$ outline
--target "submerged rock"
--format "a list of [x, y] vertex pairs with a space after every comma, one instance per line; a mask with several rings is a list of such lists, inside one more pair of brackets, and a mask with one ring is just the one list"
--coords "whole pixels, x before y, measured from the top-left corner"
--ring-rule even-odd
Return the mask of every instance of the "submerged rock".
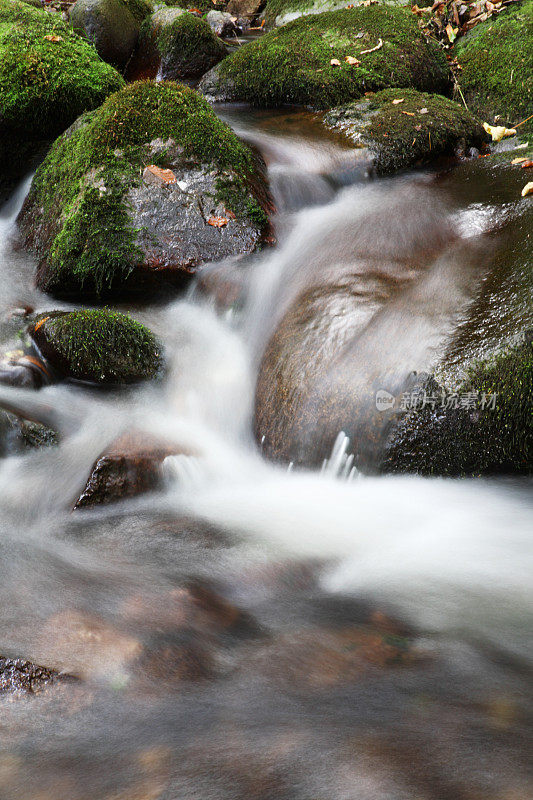
[[[487, 121], [494, 121], [496, 115], [498, 124], [504, 123], [512, 127], [533, 114], [533, 2], [529, 0], [523, 3], [514, 4], [499, 15], [479, 24], [466, 36], [459, 40], [456, 47], [457, 59], [461, 70], [458, 77], [461, 88], [470, 108]], [[521, 130], [533, 130], [533, 121], [529, 120]]]
[[356, 146], [368, 148], [370, 158], [377, 173], [388, 173], [428, 162], [440, 156], [453, 155], [459, 151], [464, 153], [471, 147], [480, 148], [489, 138], [480, 121], [464, 108], [453, 101], [443, 97], [406, 89], [388, 89], [369, 97], [332, 110], [325, 117], [324, 121], [327, 126], [344, 133]]
[[143, 19], [150, 14], [152, 10], [151, 4], [145, 0], [77, 0], [70, 10], [70, 20], [74, 30], [94, 45], [98, 53], [103, 60], [120, 68], [124, 67], [131, 56], [136, 44]]
[[432, 92], [446, 92], [450, 86], [450, 73], [444, 54], [435, 43], [427, 40], [420, 31], [414, 15], [403, 9], [378, 5], [372, 5], [307, 16], [238, 49], [205, 76], [199, 87], [204, 93], [217, 99], [247, 101], [259, 106], [278, 106], [286, 104], [305, 105], [326, 109], [360, 97], [367, 91], [376, 91], [393, 86], [411, 87]]
[[[161, 8], [143, 23], [140, 37], [138, 58], [140, 62], [152, 64], [159, 67], [158, 76], [163, 79], [171, 79], [200, 76], [224, 58], [227, 52], [225, 46], [215, 34], [206, 20], [179, 8]], [[209, 12], [216, 14], [221, 12]]]
[[40, 353], [58, 375], [77, 380], [101, 384], [125, 384], [155, 378], [161, 371], [163, 363], [162, 346], [146, 327], [123, 314], [106, 310], [83, 310], [71, 312], [56, 311], [39, 315], [30, 328], [29, 333]]
[[[38, 287], [57, 296], [80, 298], [153, 293], [168, 287], [181, 287], [203, 263], [254, 251], [262, 242], [268, 227], [269, 197], [260, 159], [215, 115], [206, 101], [190, 88], [171, 82], [155, 83], [141, 82], [132, 84], [108, 99], [100, 109], [83, 117], [55, 143], [36, 175], [18, 221], [25, 243], [39, 254]], [[146, 167], [169, 170], [166, 180], [145, 182], [142, 176]]]
[[34, 151], [42, 140], [52, 137], [72, 123], [81, 113], [99, 106], [107, 95], [121, 88], [123, 80], [113, 68], [102, 62], [93, 48], [70, 29], [58, 15], [40, 11], [16, 0], [0, 0], [0, 170], [19, 171], [26, 169]]

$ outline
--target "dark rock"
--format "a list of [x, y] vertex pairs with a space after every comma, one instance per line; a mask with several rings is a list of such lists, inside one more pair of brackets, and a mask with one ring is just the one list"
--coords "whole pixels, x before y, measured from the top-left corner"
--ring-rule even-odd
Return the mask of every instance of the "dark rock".
[[[224, 45], [210, 27], [208, 14], [207, 21], [183, 9], [175, 8], [161, 8], [144, 22], [141, 32], [138, 51], [136, 58], [143, 70], [152, 67], [153, 71], [157, 71], [160, 78], [167, 80], [199, 77], [225, 57], [227, 51]], [[221, 14], [213, 10], [210, 14]]]
[[481, 147], [490, 140], [480, 121], [464, 108], [453, 101], [443, 97], [406, 89], [388, 89], [365, 99], [332, 110], [323, 118], [327, 126], [342, 132], [358, 147], [367, 148], [373, 166], [378, 174], [388, 173], [429, 162], [441, 156], [451, 156], [470, 147]]
[[[156, 83], [135, 83], [110, 98], [98, 111], [82, 118], [55, 144], [36, 175], [18, 221], [26, 244], [36, 250], [41, 260], [36, 283], [44, 290], [60, 296], [81, 298], [136, 294], [144, 295], [183, 285], [203, 263], [254, 251], [266, 238], [271, 205], [261, 160], [216, 117], [207, 102], [190, 88], [169, 82]], [[141, 176], [147, 167], [170, 169], [176, 180], [146, 183]]]
[[185, 451], [177, 445], [160, 440], [139, 432], [129, 432], [119, 437], [96, 461], [83, 491], [75, 504], [75, 509], [104, 505], [154, 490], [160, 486], [162, 477], [161, 466], [165, 457]]
[[155, 378], [161, 372], [163, 363], [162, 346], [146, 327], [123, 314], [106, 310], [86, 310], [70, 312], [55, 311], [39, 315], [30, 327], [28, 332], [42, 357], [50, 364], [56, 375], [77, 380], [101, 384], [127, 384]]
[[39, 388], [51, 382], [52, 378], [49, 370], [44, 362], [34, 355], [25, 354], [22, 350], [7, 354], [0, 362], [0, 384], [24, 388]]
[[230, 0], [226, 7], [226, 12], [235, 17], [243, 17], [251, 19], [257, 16], [265, 5], [265, 0]]
[[131, 56], [136, 44], [143, 19], [151, 13], [151, 5], [143, 0], [77, 0], [70, 10], [70, 21], [75, 31], [94, 45], [100, 57], [105, 61], [119, 68], [123, 68]]
[[28, 661], [21, 659], [8, 659], [0, 656], [0, 696], [7, 693], [12, 694], [36, 694], [57, 678], [58, 674], [55, 670], [51, 670], [44, 667], [38, 666]]
[[217, 11], [210, 11], [207, 15], [206, 20], [212, 30], [217, 36], [226, 37], [233, 37], [238, 34], [238, 30], [234, 16], [230, 13]]
[[[435, 43], [427, 41], [420, 31], [415, 16], [403, 9], [376, 4], [306, 16], [286, 25], [235, 51], [206, 75], [199, 86], [200, 90], [218, 100], [245, 101], [259, 106], [308, 105], [321, 109], [327, 109], [360, 97], [367, 91], [375, 91], [394, 86], [410, 87], [425, 91], [446, 93], [450, 88], [450, 73], [444, 54]], [[347, 57], [359, 59], [356, 64], [346, 62]]]

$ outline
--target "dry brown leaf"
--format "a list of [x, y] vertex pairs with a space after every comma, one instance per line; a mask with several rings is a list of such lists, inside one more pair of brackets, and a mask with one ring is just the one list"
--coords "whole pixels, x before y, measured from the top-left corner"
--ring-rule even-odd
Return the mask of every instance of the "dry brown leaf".
[[523, 197], [525, 197], [532, 193], [533, 193], [533, 182], [530, 182], [526, 184], [522, 190], [521, 195]]
[[339, 67], [341, 66], [341, 62], [337, 59], [331, 59], [330, 61], [330, 65], [335, 67]]
[[457, 36], [458, 29], [456, 27], [455, 30], [449, 22], [446, 26], [446, 31], [449, 42], [452, 43], [454, 42]]
[[518, 158], [514, 158], [511, 162], [511, 165], [515, 165], [520, 164], [527, 161], [528, 160], [527, 157], [516, 157]]
[[533, 160], [529, 159], [522, 163], [521, 169], [532, 168], [533, 166]]
[[400, 113], [410, 116], [415, 116], [414, 112], [411, 112], [403, 111]]
[[38, 322], [36, 324], [34, 327], [34, 332], [36, 332], [49, 318], [49, 316], [47, 316], [43, 318]]
[[383, 46], [383, 42], [381, 38], [380, 38], [377, 45], [374, 47], [360, 52], [360, 55], [370, 53], [378, 50], [382, 48]]
[[220, 228], [224, 227], [228, 224], [229, 220], [224, 217], [212, 217], [207, 220], [207, 224], [213, 227]]
[[392, 104], [397, 105], [404, 102], [404, 98], [400, 98], [402, 99], [394, 99], [392, 102]]
[[145, 168], [145, 174], [146, 172], [150, 173], [157, 178], [164, 184], [172, 184], [176, 183], [176, 177], [172, 170], [168, 169], [163, 169], [155, 165], [151, 164]]
[[49, 34], [44, 37], [45, 40], [52, 42], [59, 42], [63, 40], [63, 37], [60, 36], [55, 34]]
[[425, 107], [418, 110], [418, 113], [425, 115], [425, 114], [429, 113], [429, 112], [428, 108]]
[[348, 64], [356, 66], [359, 66], [361, 62], [359, 60], [352, 56], [347, 56], [346, 55], [345, 60]]

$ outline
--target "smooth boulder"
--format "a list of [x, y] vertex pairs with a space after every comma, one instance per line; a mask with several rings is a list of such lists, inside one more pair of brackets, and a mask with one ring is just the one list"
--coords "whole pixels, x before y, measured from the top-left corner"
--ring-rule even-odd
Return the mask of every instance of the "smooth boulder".
[[160, 374], [163, 367], [162, 346], [148, 328], [122, 313], [94, 309], [69, 312], [56, 311], [39, 315], [28, 331], [37, 349], [58, 376], [98, 384], [127, 384], [155, 378]]
[[446, 93], [450, 87], [450, 72], [444, 54], [434, 42], [426, 39], [419, 29], [414, 15], [403, 9], [376, 4], [306, 16], [239, 48], [204, 77], [199, 89], [216, 100], [246, 101], [258, 106], [273, 107], [289, 104], [310, 106], [320, 109], [327, 109], [360, 97], [368, 91], [377, 91], [389, 87], [411, 87], [425, 91]]
[[37, 286], [57, 296], [78, 298], [151, 294], [182, 287], [203, 263], [254, 251], [262, 242], [268, 229], [269, 197], [260, 159], [214, 114], [208, 103], [191, 88], [173, 82], [138, 82], [110, 97], [99, 110], [82, 118], [55, 143], [36, 175], [18, 221], [25, 245], [36, 250], [39, 258]]
[[380, 175], [431, 162], [441, 156], [452, 156], [458, 153], [466, 154], [471, 148], [479, 149], [488, 142], [489, 138], [480, 120], [463, 107], [453, 101], [443, 97], [406, 89], [390, 89], [332, 110], [325, 117], [325, 125], [346, 135], [356, 147], [366, 148], [375, 171]]
[[70, 21], [75, 31], [94, 45], [98, 53], [103, 60], [119, 68], [123, 68], [130, 58], [136, 45], [142, 22], [152, 11], [151, 4], [142, 0], [77, 0], [70, 10]]

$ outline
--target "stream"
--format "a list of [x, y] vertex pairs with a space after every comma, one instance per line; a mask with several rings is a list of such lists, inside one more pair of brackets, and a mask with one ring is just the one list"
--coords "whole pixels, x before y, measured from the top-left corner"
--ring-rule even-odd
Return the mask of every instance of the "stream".
[[[56, 668], [62, 678], [34, 697], [0, 697], [0, 800], [526, 800], [533, 796], [531, 675], [533, 666], [532, 495], [529, 478], [447, 479], [375, 475], [376, 454], [386, 430], [375, 402], [376, 387], [398, 393], [411, 371], [430, 371], [437, 358], [484, 353], [506, 329], [510, 303], [525, 327], [533, 325], [527, 259], [519, 254], [529, 222], [519, 203], [518, 179], [488, 159], [473, 159], [380, 180], [370, 178], [356, 153], [321, 127], [311, 113], [254, 113], [244, 107], [221, 107], [217, 113], [264, 155], [277, 211], [276, 246], [243, 260], [207, 266], [185, 296], [148, 307], [123, 306], [164, 341], [170, 371], [160, 384], [107, 393], [64, 382], [35, 392], [2, 388], [0, 395], [52, 415], [63, 435], [58, 446], [8, 455], [0, 461], [0, 654]], [[349, 437], [321, 408], [301, 408], [315, 421], [303, 431], [294, 464], [270, 461], [254, 437], [254, 393], [262, 355], [279, 322], [303, 290], [340, 283], [350, 276], [351, 303], [333, 308], [335, 335], [323, 350], [299, 359], [296, 378], [304, 379], [313, 359], [331, 359], [327, 381], [360, 397], [361, 415]], [[177, 454], [165, 458], [163, 489], [116, 505], [71, 512], [96, 458], [123, 432], [134, 429], [175, 443]], [[26, 177], [0, 212], [0, 339], [4, 349], [16, 348], [20, 319], [12, 308], [73, 308], [34, 289], [35, 261], [17, 245], [15, 219], [32, 180]], [[299, 469], [298, 456], [317, 446], [317, 468]]]

